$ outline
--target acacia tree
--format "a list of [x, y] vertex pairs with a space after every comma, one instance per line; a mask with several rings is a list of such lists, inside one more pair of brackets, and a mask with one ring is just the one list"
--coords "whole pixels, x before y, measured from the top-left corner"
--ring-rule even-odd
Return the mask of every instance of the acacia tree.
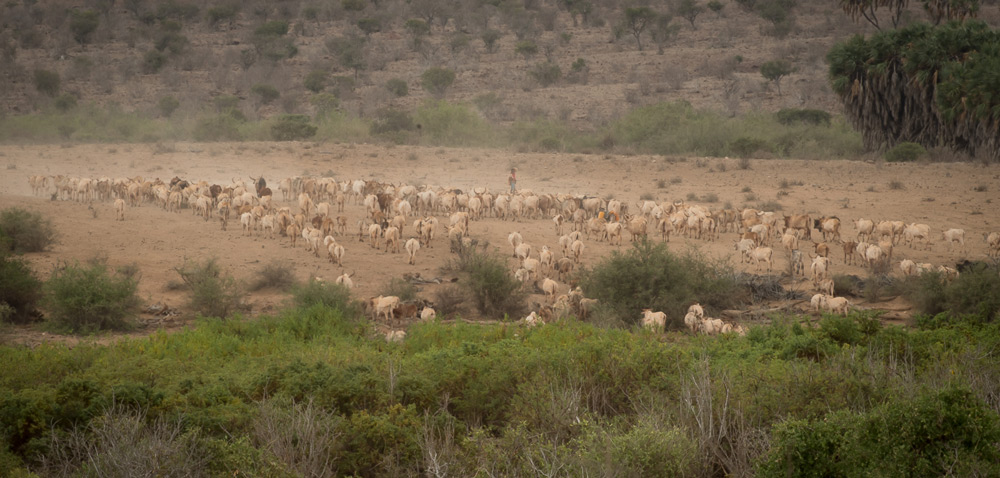
[[775, 83], [779, 95], [781, 95], [780, 82], [781, 78], [795, 71], [794, 67], [788, 61], [780, 59], [779, 59], [766, 62], [760, 66], [760, 74], [766, 79]]
[[706, 9], [695, 1], [697, 0], [682, 0], [677, 8], [677, 14], [690, 22], [692, 28], [696, 28], [695, 23], [696, 17], [702, 13]]
[[908, 5], [909, 0], [839, 0], [842, 8], [854, 21], [858, 21], [860, 17], [863, 18], [878, 30], [882, 30], [878, 16], [878, 10], [888, 11], [893, 29], [898, 26], [902, 13]]
[[657, 17], [657, 13], [648, 7], [628, 7], [625, 9], [623, 22], [626, 29], [630, 31], [636, 40], [639, 51], [642, 51], [641, 34], [648, 26], [654, 22]]

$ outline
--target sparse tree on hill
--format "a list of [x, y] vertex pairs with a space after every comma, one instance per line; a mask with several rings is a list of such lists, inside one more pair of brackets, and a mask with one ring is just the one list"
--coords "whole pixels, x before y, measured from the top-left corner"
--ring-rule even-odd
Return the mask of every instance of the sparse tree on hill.
[[766, 79], [775, 83], [779, 95], [781, 95], [780, 82], [782, 77], [786, 76], [794, 72], [795, 69], [788, 61], [779, 59], [767, 62], [761, 65], [760, 70], [761, 75]]
[[681, 1], [677, 9], [677, 14], [690, 22], [692, 28], [696, 28], [695, 23], [695, 19], [705, 10], [704, 6], [698, 4], [696, 0], [681, 0]]
[[436, 96], [443, 96], [445, 92], [455, 81], [455, 72], [447, 68], [433, 67], [424, 71], [421, 76], [421, 83], [423, 88], [430, 93]]
[[642, 32], [651, 24], [656, 20], [657, 13], [648, 7], [626, 7], [623, 20], [625, 28], [633, 35], [636, 40], [639, 51], [642, 51], [641, 36]]
[[364, 18], [357, 21], [357, 25], [360, 30], [367, 36], [365, 37], [370, 37], [372, 33], [381, 32], [381, 23], [378, 19], [372, 18]]
[[670, 41], [676, 37], [680, 29], [679, 25], [672, 24], [672, 16], [668, 13], [658, 15], [650, 31], [651, 36], [658, 49], [658, 54], [663, 54], [665, 47]]
[[406, 30], [410, 33], [412, 40], [412, 47], [415, 51], [420, 47], [425, 37], [430, 34], [430, 27], [424, 20], [415, 18], [407, 20], [404, 26]]
[[484, 44], [485, 49], [489, 53], [494, 53], [497, 48], [497, 41], [502, 37], [502, 33], [500, 31], [493, 29], [487, 29], [482, 33], [480, 37]]
[[97, 12], [90, 10], [85, 10], [81, 11], [73, 11], [71, 14], [70, 29], [75, 40], [82, 45], [89, 43], [91, 36], [99, 24], [99, 17]]

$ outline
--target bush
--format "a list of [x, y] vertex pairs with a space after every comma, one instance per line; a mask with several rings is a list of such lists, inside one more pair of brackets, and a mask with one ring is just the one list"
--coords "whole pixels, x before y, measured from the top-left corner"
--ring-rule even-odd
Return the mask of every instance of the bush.
[[315, 107], [317, 119], [324, 117], [336, 110], [339, 105], [339, 101], [335, 95], [328, 93], [320, 93], [310, 98], [310, 103]]
[[188, 261], [180, 268], [174, 269], [180, 276], [191, 295], [189, 306], [197, 313], [203, 316], [224, 318], [241, 308], [244, 295], [243, 287], [229, 274], [224, 274], [214, 258], [201, 263]]
[[487, 317], [496, 318], [504, 316], [518, 316], [523, 307], [523, 296], [521, 292], [521, 283], [515, 279], [509, 270], [504, 259], [496, 254], [476, 251], [475, 247], [467, 248], [459, 248], [459, 269], [468, 274], [469, 278], [466, 282], [470, 296], [478, 310]]
[[747, 293], [737, 285], [730, 271], [694, 255], [677, 256], [670, 252], [664, 243], [638, 242], [624, 253], [613, 250], [611, 257], [603, 260], [591, 271], [583, 273], [580, 285], [587, 296], [598, 299], [601, 308], [627, 325], [638, 323], [643, 308], [666, 312], [669, 322], [680, 326], [689, 305], [697, 301], [707, 309], [715, 311], [729, 309], [745, 300]]
[[394, 78], [387, 81], [385, 85], [386, 89], [390, 92], [397, 97], [403, 97], [408, 95], [408, 87], [407, 82], [403, 80], [398, 78]]
[[178, 100], [172, 96], [165, 96], [160, 99], [157, 105], [157, 107], [161, 115], [168, 118], [179, 108], [180, 104]]
[[401, 302], [409, 302], [415, 300], [417, 297], [417, 289], [415, 285], [403, 279], [397, 278], [393, 278], [380, 290], [379, 294], [385, 296], [395, 296], [399, 297]]
[[273, 20], [259, 25], [254, 31], [254, 35], [259, 36], [282, 36], [288, 33], [289, 25], [287, 21], [279, 20]]
[[36, 313], [35, 306], [42, 296], [42, 282], [35, 277], [28, 263], [6, 249], [0, 248], [0, 307], [4, 307], [5, 311], [0, 319], [0, 323], [6, 322], [25, 323], [29, 322]]
[[487, 29], [481, 34], [480, 39], [483, 41], [484, 47], [488, 53], [494, 53], [497, 49], [498, 45], [497, 44], [498, 40], [502, 37], [502, 32], [494, 29]]
[[38, 213], [19, 208], [9, 208], [0, 212], [0, 249], [17, 253], [43, 252], [56, 242], [56, 234], [50, 221], [44, 218]]
[[370, 129], [372, 134], [378, 134], [395, 133], [403, 131], [411, 131], [415, 129], [415, 125], [411, 116], [406, 111], [390, 108], [386, 108], [377, 112], [371, 123]]
[[779, 111], [776, 115], [777, 119], [781, 124], [788, 125], [799, 123], [817, 125], [830, 125], [831, 115], [825, 111], [813, 109], [807, 109], [787, 108]]
[[304, 86], [310, 91], [317, 93], [321, 92], [326, 87], [327, 77], [327, 72], [324, 70], [313, 70], [307, 74], [304, 80]]
[[259, 97], [262, 104], [269, 104], [280, 97], [280, 93], [276, 87], [268, 84], [256, 84], [251, 87], [251, 92]]
[[903, 285], [904, 296], [913, 304], [916, 311], [921, 314], [935, 315], [947, 312], [950, 316], [957, 317], [963, 314], [976, 314], [984, 321], [994, 321], [1000, 319], [1000, 294], [995, 293], [1000, 289], [1000, 276], [996, 267], [983, 263], [966, 270], [950, 283], [946, 282], [941, 274], [936, 271], [928, 271], [916, 277], [908, 277]]
[[292, 292], [294, 304], [302, 309], [320, 305], [341, 311], [344, 318], [352, 318], [360, 315], [360, 305], [352, 299], [350, 289], [341, 284], [332, 283], [311, 279], [306, 284], [294, 287]]
[[206, 13], [208, 23], [213, 26], [224, 20], [232, 22], [236, 18], [237, 10], [236, 5], [223, 5], [209, 8]]
[[59, 92], [61, 80], [59, 75], [57, 72], [40, 69], [36, 69], [34, 72], [34, 85], [37, 91], [51, 97], [55, 97]]
[[528, 73], [543, 87], [552, 85], [560, 79], [562, 74], [559, 66], [552, 62], [538, 63]]
[[54, 105], [58, 111], [65, 113], [77, 106], [77, 100], [75, 96], [71, 94], [67, 93], [64, 93], [55, 98]]
[[98, 261], [85, 265], [67, 265], [54, 273], [46, 285], [48, 294], [47, 305], [50, 312], [50, 319], [56, 326], [77, 333], [127, 329], [131, 325], [128, 319], [139, 307], [140, 301], [137, 295], [137, 281], [132, 278], [110, 272], [106, 264]]
[[85, 44], [89, 41], [90, 37], [97, 27], [99, 23], [98, 13], [91, 10], [78, 11], [74, 10], [71, 14], [70, 29], [75, 40], [81, 44]]
[[741, 158], [748, 158], [755, 154], [757, 151], [769, 149], [766, 141], [760, 139], [747, 137], [739, 137], [729, 143], [729, 149], [736, 155]]
[[447, 89], [455, 82], [455, 71], [445, 68], [437, 67], [433, 67], [424, 71], [421, 75], [421, 85], [425, 90], [434, 95], [440, 96], [444, 94]]
[[231, 114], [222, 114], [203, 118], [198, 121], [193, 134], [194, 138], [198, 141], [238, 141], [243, 139], [242, 134], [239, 130], [240, 121]]
[[834, 412], [813, 420], [789, 420], [775, 427], [770, 451], [761, 464], [758, 475], [762, 477], [809, 476], [967, 476], [996, 474], [1000, 455], [996, 444], [1000, 441], [1000, 421], [995, 413], [969, 390], [952, 387], [938, 391], [926, 392], [912, 400], [893, 401], [860, 414], [849, 411]]
[[142, 71], [147, 74], [152, 74], [156, 73], [166, 64], [167, 56], [163, 53], [154, 49], [149, 51], [143, 56]]
[[258, 269], [255, 281], [247, 288], [251, 291], [256, 291], [267, 288], [280, 290], [284, 291], [290, 289], [295, 283], [294, 272], [292, 266], [277, 260], [275, 260]]
[[172, 55], [178, 55], [184, 52], [190, 42], [185, 36], [173, 31], [168, 31], [160, 34], [156, 39], [154, 43], [155, 50], [161, 52], [167, 52]]
[[288, 141], [301, 140], [313, 137], [317, 133], [318, 127], [309, 123], [309, 118], [304, 115], [281, 115], [271, 127], [271, 133], [274, 140], [279, 141]]
[[884, 159], [889, 162], [909, 162], [914, 161], [927, 154], [926, 148], [918, 144], [910, 142], [902, 142], [897, 145], [886, 152], [884, 156]]

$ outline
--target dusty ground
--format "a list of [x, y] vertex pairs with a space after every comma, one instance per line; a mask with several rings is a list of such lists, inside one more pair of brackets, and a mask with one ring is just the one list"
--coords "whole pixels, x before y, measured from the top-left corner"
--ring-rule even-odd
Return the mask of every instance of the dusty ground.
[[[860, 217], [928, 223], [935, 240], [929, 252], [897, 247], [895, 261], [905, 258], [936, 264], [952, 264], [962, 258], [985, 259], [984, 232], [1000, 230], [1000, 216], [994, 203], [1000, 198], [1000, 166], [972, 164], [872, 164], [856, 161], [753, 160], [750, 169], [741, 170], [733, 159], [537, 154], [490, 150], [397, 147], [362, 144], [247, 143], [235, 144], [0, 146], [0, 209], [15, 206], [36, 210], [52, 220], [61, 238], [51, 251], [26, 256], [44, 279], [60, 261], [83, 261], [103, 255], [112, 266], [136, 263], [141, 270], [140, 295], [147, 304], [163, 303], [182, 312], [167, 320], [144, 315], [145, 327], [136, 334], [185, 326], [192, 320], [184, 293], [168, 290], [167, 283], [179, 279], [174, 269], [188, 259], [215, 258], [238, 278], [250, 281], [260, 266], [276, 259], [292, 265], [299, 280], [313, 276], [331, 280], [345, 271], [356, 273], [357, 297], [375, 296], [391, 278], [414, 272], [426, 278], [454, 277], [442, 268], [451, 258], [445, 238], [437, 238], [433, 248], [421, 249], [415, 266], [407, 265], [405, 255], [377, 251], [353, 237], [339, 240], [348, 248], [343, 269], [289, 244], [289, 240], [242, 236], [238, 224], [223, 232], [217, 221], [205, 222], [187, 210], [173, 214], [151, 205], [128, 209], [125, 223], [115, 222], [111, 203], [82, 204], [32, 196], [27, 177], [34, 174], [100, 177], [141, 176], [168, 180], [174, 176], [225, 184], [234, 179], [263, 174], [277, 193], [277, 180], [292, 175], [331, 175], [339, 179], [371, 179], [462, 188], [485, 186], [496, 192], [506, 189], [507, 169], [519, 167], [519, 188], [542, 192], [611, 196], [634, 204], [645, 193], [660, 201], [715, 194], [718, 199], [711, 207], [755, 205], [765, 201], [778, 201], [786, 214], [836, 215], [844, 221], [843, 238], [855, 238], [852, 220]], [[513, 223], [490, 219], [472, 223], [472, 235], [508, 254], [507, 233], [517, 229], [531, 245], [557, 247], [557, 238], [550, 218]], [[733, 249], [736, 233], [727, 233], [715, 243], [672, 237], [670, 247], [676, 250], [693, 247], [742, 267]], [[77, 340], [46, 335], [36, 327], [9, 327], [0, 331], [4, 342], [36, 343], [48, 340]], [[288, 296], [267, 291], [251, 295], [252, 315], [276, 311]], [[940, 239], [941, 231], [955, 226], [966, 230], [968, 252], [952, 251]], [[586, 240], [585, 264], [593, 265], [619, 247]], [[839, 246], [833, 246], [833, 273], [866, 276], [866, 270], [845, 264]], [[859, 306], [892, 309], [891, 317], [907, 318], [907, 305], [898, 301], [869, 305], [858, 299]], [[786, 287], [810, 292], [809, 282], [785, 277]], [[346, 212], [353, 222], [362, 217], [363, 207], [351, 204]], [[776, 247], [775, 274], [785, 269], [786, 257]], [[432, 299], [436, 285], [427, 285], [419, 295]], [[802, 184], [780, 189], [781, 180]], [[408, 224], [403, 240], [413, 234]]]

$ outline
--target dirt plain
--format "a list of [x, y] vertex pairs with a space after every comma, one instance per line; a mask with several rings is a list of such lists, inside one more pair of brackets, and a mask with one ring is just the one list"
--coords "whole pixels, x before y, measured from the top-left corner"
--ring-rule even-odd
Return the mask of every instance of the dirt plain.
[[[854, 219], [867, 218], [926, 223], [932, 228], [932, 244], [929, 250], [916, 250], [900, 244], [895, 250], [893, 274], [899, 275], [898, 261], [907, 258], [936, 265], [987, 258], [983, 233], [1000, 230], [1000, 166], [969, 163], [880, 164], [858, 161], [751, 160], [749, 169], [739, 169], [737, 160], [712, 158], [518, 153], [500, 150], [430, 148], [338, 143], [179, 143], [171, 144], [0, 146], [0, 208], [20, 207], [39, 212], [54, 223], [60, 239], [50, 251], [26, 255], [39, 276], [45, 280], [60, 263], [104, 257], [112, 267], [135, 263], [141, 272], [138, 291], [145, 304], [164, 304], [179, 313], [165, 318], [144, 314], [134, 336], [191, 325], [194, 313], [186, 309], [186, 294], [167, 286], [180, 278], [174, 269], [188, 260], [214, 258], [240, 280], [250, 281], [261, 266], [275, 260], [292, 265], [298, 281], [316, 277], [331, 281], [344, 272], [355, 272], [356, 297], [376, 296], [390, 279], [408, 273], [447, 280], [455, 276], [444, 267], [453, 257], [443, 236], [419, 251], [416, 265], [407, 265], [406, 253], [388, 253], [358, 241], [356, 226], [349, 229], [350, 236], [337, 239], [348, 248], [343, 268], [290, 245], [286, 238], [246, 237], [234, 222], [223, 232], [217, 219], [207, 223], [187, 209], [174, 214], [151, 204], [127, 209], [125, 222], [116, 222], [111, 202], [85, 204], [32, 195], [28, 175], [107, 177], [181, 178], [222, 184], [263, 174], [276, 193], [279, 205], [297, 206], [280, 201], [277, 184], [281, 178], [298, 175], [333, 176], [339, 180], [362, 179], [463, 189], [485, 187], [494, 192], [505, 191], [508, 168], [517, 166], [520, 188], [538, 193], [564, 193], [614, 197], [634, 205], [643, 194], [661, 202], [716, 195], [715, 202], [689, 201], [715, 208], [753, 206], [770, 200], [779, 203], [784, 214], [836, 215], [843, 221], [843, 238], [855, 238]], [[505, 253], [511, 253], [505, 237], [516, 229], [537, 251], [543, 244], [558, 249], [552, 220], [545, 217], [514, 222], [489, 218], [472, 223], [471, 236]], [[741, 264], [733, 249], [736, 233], [725, 233], [715, 242], [673, 236], [668, 245], [673, 250], [695, 248], [709, 256], [728, 260], [734, 267], [753, 272], [754, 266]], [[55, 336], [36, 325], [4, 328], [0, 341], [32, 345], [48, 341], [113, 341], [118, 335], [82, 338]], [[248, 317], [277, 312], [289, 296], [285, 293], [265, 291], [250, 294]], [[886, 320], [906, 321], [911, 312], [902, 299], [873, 303], [852, 297], [857, 307], [886, 309]], [[591, 267], [620, 247], [587, 239], [583, 262]], [[839, 245], [832, 245], [833, 273], [867, 277], [865, 268], [845, 264]], [[944, 244], [940, 232], [951, 227], [966, 229], [966, 251]], [[783, 286], [811, 294], [811, 283], [802, 277], [782, 277]], [[345, 213], [354, 225], [364, 214], [363, 206], [349, 203]], [[775, 243], [775, 275], [784, 272], [788, 259]], [[777, 307], [805, 311], [808, 303], [767, 304], [756, 308]], [[438, 285], [421, 285], [419, 296], [431, 300]], [[467, 319], [496, 319], [479, 317], [469, 306], [462, 316]], [[414, 235], [408, 223], [403, 238]], [[541, 302], [541, 295], [533, 295], [529, 302]], [[783, 180], [795, 185], [781, 188]]]

